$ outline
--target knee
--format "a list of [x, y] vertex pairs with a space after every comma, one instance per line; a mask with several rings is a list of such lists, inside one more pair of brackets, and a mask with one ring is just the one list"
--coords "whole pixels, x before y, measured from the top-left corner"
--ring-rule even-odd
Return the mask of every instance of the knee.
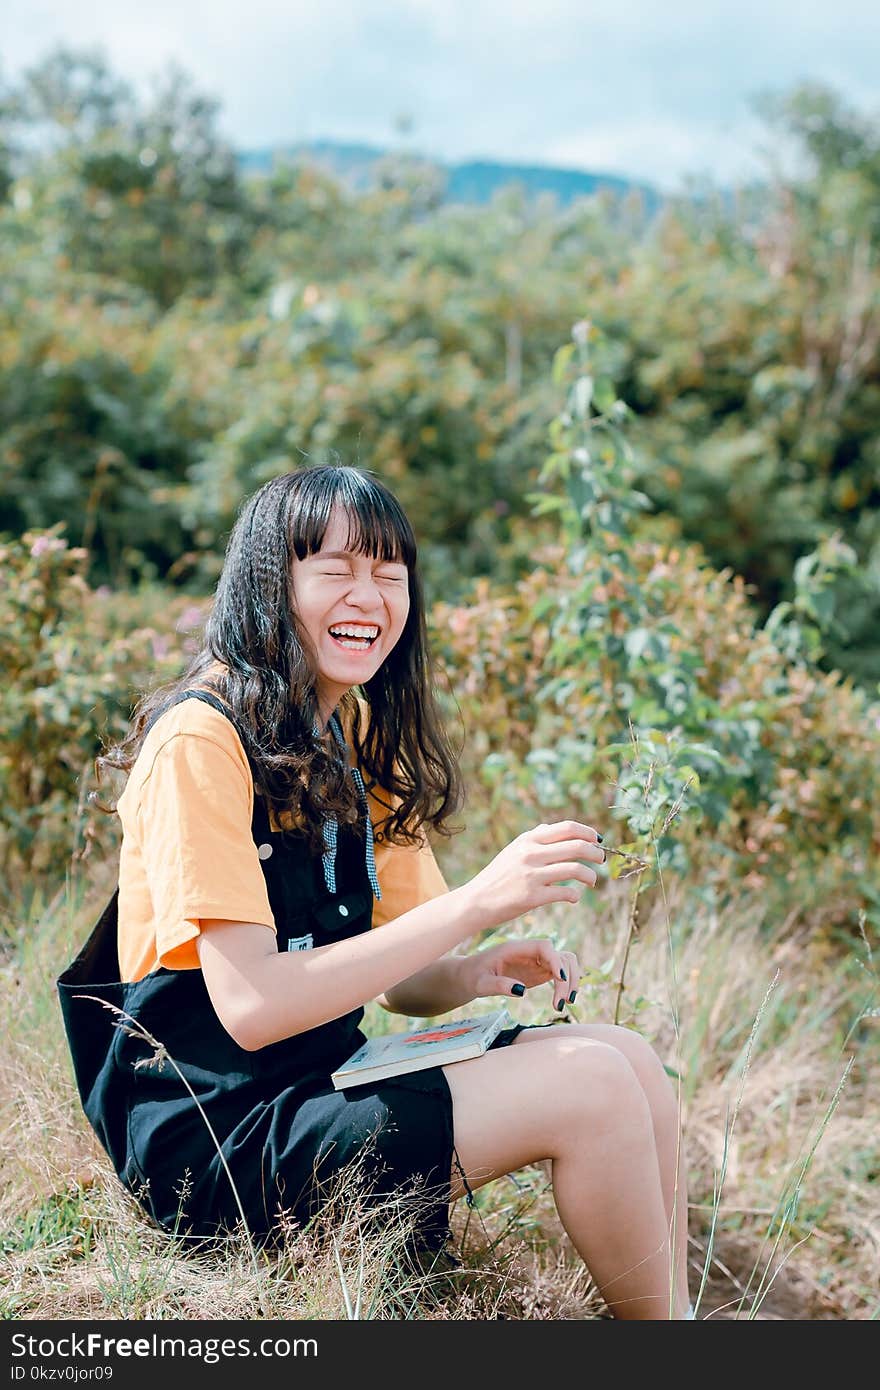
[[639, 1131], [651, 1127], [651, 1113], [646, 1094], [630, 1061], [622, 1051], [608, 1043], [578, 1043], [571, 1051], [569, 1070], [572, 1085], [573, 1107], [580, 1119], [586, 1122], [593, 1134], [602, 1134], [625, 1127]]
[[610, 1045], [619, 1049], [627, 1059], [639, 1081], [649, 1101], [655, 1121], [678, 1122], [678, 1100], [675, 1088], [659, 1056], [650, 1043], [642, 1035], [631, 1029], [618, 1025], [612, 1025], [608, 1040]]

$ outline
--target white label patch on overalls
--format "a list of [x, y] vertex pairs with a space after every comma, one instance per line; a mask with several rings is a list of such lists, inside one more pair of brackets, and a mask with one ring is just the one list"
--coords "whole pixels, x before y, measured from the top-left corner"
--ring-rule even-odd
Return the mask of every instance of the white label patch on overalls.
[[297, 938], [289, 939], [287, 946], [287, 951], [303, 951], [313, 948], [314, 943], [312, 934], [308, 934]]

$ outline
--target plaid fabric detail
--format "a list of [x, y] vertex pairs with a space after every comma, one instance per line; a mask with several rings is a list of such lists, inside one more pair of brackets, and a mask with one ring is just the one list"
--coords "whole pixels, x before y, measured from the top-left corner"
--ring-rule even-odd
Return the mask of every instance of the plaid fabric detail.
[[[330, 716], [329, 725], [343, 753], [342, 761], [349, 769], [355, 781], [365, 818], [366, 832], [366, 864], [374, 895], [378, 901], [382, 898], [376, 870], [373, 832], [364, 782], [359, 769], [351, 764], [348, 757], [348, 746], [336, 713]], [[338, 838], [338, 825], [334, 816], [325, 818], [323, 829], [325, 849], [322, 857], [326, 885], [329, 892], [336, 894], [335, 864]], [[320, 738], [320, 729], [316, 718], [312, 732], [316, 738]]]

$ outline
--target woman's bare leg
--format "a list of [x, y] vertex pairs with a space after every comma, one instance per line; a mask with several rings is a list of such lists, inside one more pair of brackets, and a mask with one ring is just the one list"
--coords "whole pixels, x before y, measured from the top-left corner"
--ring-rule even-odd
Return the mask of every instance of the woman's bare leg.
[[[551, 1159], [554, 1196], [561, 1221], [615, 1316], [625, 1319], [665, 1319], [670, 1317], [670, 1247], [651, 1110], [632, 1065], [619, 1049], [585, 1037], [568, 1037], [570, 1029], [548, 1031], [525, 1065], [520, 1047], [500, 1049], [444, 1069], [452, 1093], [456, 1149], [471, 1188], [544, 1158]], [[463, 1194], [463, 1186], [453, 1173], [452, 1198]], [[676, 1298], [672, 1316], [685, 1315]]]
[[[688, 1219], [686, 1168], [682, 1143], [679, 1107], [677, 1095], [659, 1057], [645, 1038], [634, 1030], [617, 1025], [603, 1024], [570, 1024], [566, 1026], [566, 1036], [583, 1037], [615, 1047], [626, 1056], [637, 1076], [650, 1106], [667, 1221], [673, 1240], [677, 1304], [682, 1311], [688, 1307], [687, 1262]], [[518, 1035], [512, 1046], [542, 1044], [557, 1025], [553, 1027], [527, 1030]]]

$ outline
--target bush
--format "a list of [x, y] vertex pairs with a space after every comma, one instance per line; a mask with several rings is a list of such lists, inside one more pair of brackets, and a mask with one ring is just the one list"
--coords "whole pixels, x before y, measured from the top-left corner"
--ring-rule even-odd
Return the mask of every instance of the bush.
[[[652, 865], [643, 884], [650, 888], [657, 868], [698, 878], [706, 895], [726, 899], [741, 886], [779, 894], [787, 909], [819, 909], [829, 921], [853, 924], [860, 907], [880, 926], [880, 896], [874, 867], [880, 850], [880, 705], [837, 672], [823, 673], [813, 658], [822, 651], [823, 585], [849, 557], [826, 550], [800, 569], [800, 597], [759, 627], [742, 579], [711, 569], [701, 548], [641, 537], [633, 519], [645, 502], [630, 486], [635, 466], [621, 432], [627, 413], [606, 376], [592, 374], [589, 346], [600, 338], [588, 325], [577, 325], [574, 343], [557, 354], [556, 380], [568, 383], [566, 406], [551, 428], [552, 453], [540, 478], [545, 490], [535, 495], [536, 513], [560, 515], [565, 540], [536, 551], [534, 573], [505, 590], [478, 580], [469, 602], [436, 605], [431, 616], [433, 643], [467, 726], [470, 784], [482, 789], [483, 811], [498, 843], [541, 819], [619, 820], [625, 848]], [[560, 476], [565, 484], [562, 497], [552, 487]]]
[[133, 624], [139, 610], [158, 600], [134, 596], [115, 601], [107, 590], [91, 590], [84, 576], [89, 553], [67, 545], [61, 523], [43, 532], [30, 531], [0, 547], [4, 580], [0, 603], [0, 668], [3, 676], [0, 700], [0, 794], [4, 808], [0, 831], [0, 912], [9, 924], [39, 880], [62, 881], [70, 861], [111, 852], [118, 842], [117, 823], [90, 805], [89, 795], [97, 787], [93, 765], [104, 736], [119, 737], [128, 723], [135, 687], [169, 678], [180, 666], [180, 638], [172, 636], [174, 620], [193, 608], [192, 601], [160, 599], [165, 611], [157, 627]]

